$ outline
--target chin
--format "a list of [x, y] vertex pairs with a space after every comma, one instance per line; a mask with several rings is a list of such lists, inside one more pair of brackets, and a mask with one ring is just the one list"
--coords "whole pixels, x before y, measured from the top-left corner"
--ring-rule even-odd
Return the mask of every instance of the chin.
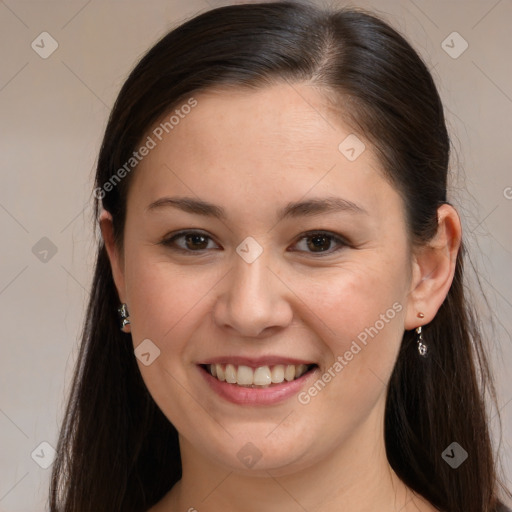
[[[276, 435], [275, 439], [270, 439], [274, 434], [267, 435], [272, 429], [265, 429], [265, 433], [260, 432], [252, 436], [247, 431], [239, 436], [233, 436], [227, 445], [223, 443], [211, 455], [216, 461], [230, 471], [246, 475], [268, 477], [269, 473], [275, 476], [282, 476], [295, 473], [312, 465], [321, 458], [321, 454], [315, 454], [314, 442], [310, 442], [301, 435], [283, 431], [280, 436]], [[211, 453], [211, 443], [208, 449]], [[256, 427], [252, 425], [252, 430]]]

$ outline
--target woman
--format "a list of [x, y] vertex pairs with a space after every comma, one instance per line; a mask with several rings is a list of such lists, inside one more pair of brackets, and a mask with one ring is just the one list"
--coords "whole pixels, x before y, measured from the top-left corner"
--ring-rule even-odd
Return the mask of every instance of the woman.
[[283, 2], [222, 7], [197, 16], [169, 33], [142, 58], [123, 86], [110, 117], [99, 156], [96, 179], [96, 210], [102, 234], [81, 350], [54, 467], [50, 498], [51, 511], [250, 511], [255, 510], [492, 512], [504, 509], [499, 498], [510, 493], [499, 483], [489, 435], [484, 398], [494, 392], [479, 331], [463, 286], [464, 248], [458, 214], [448, 201], [446, 188], [450, 145], [438, 92], [423, 61], [400, 35], [377, 17], [354, 9], [326, 11], [307, 4]]

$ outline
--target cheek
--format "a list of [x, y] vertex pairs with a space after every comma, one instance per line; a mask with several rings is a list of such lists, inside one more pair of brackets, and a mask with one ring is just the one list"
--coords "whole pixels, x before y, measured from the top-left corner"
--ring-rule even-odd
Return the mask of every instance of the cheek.
[[[330, 270], [330, 272], [305, 275], [295, 281], [296, 285], [297, 295], [304, 298], [305, 303], [315, 314], [317, 321], [325, 324], [324, 332], [330, 334], [324, 339], [341, 351], [348, 349], [351, 341], [357, 339], [359, 335], [375, 324], [383, 336], [387, 336], [387, 332], [399, 332], [407, 289], [402, 263], [397, 260], [391, 264], [377, 255], [364, 261], [354, 261]], [[364, 334], [358, 338], [364, 340]]]
[[193, 336], [197, 323], [197, 315], [201, 313], [202, 300], [218, 279], [205, 271], [198, 273], [187, 272], [175, 265], [139, 248], [133, 247], [132, 252], [126, 252], [125, 268], [127, 295], [130, 305], [130, 314], [132, 338], [135, 350], [143, 340], [150, 339], [160, 351], [158, 356], [147, 366], [138, 359], [137, 363], [143, 380], [152, 397], [160, 409], [178, 430], [187, 432], [194, 428], [190, 418], [200, 417], [204, 412], [200, 404], [184, 391], [187, 387], [187, 354], [188, 342]]
[[182, 267], [154, 254], [133, 247], [132, 253], [126, 259], [126, 280], [127, 292], [130, 302], [130, 312], [132, 324], [132, 334], [136, 343], [139, 339], [150, 338], [158, 340], [170, 349], [176, 350], [179, 345], [180, 340], [186, 339], [186, 326], [194, 316], [194, 312], [201, 308], [201, 302], [221, 276], [219, 272], [206, 265], [197, 265], [193, 272], [190, 267]]
[[[338, 403], [343, 417], [347, 410], [364, 412], [369, 409], [384, 389], [391, 375], [401, 342], [405, 315], [406, 281], [403, 271], [405, 262], [400, 262], [397, 257], [393, 263], [381, 257], [361, 263], [348, 265], [318, 279], [308, 278], [301, 281], [299, 296], [308, 298], [305, 305], [314, 313], [315, 331], [321, 334], [322, 341], [329, 350], [325, 352], [328, 356], [323, 362], [322, 372], [323, 382], [318, 384], [301, 403], [315, 400], [320, 408]], [[316, 400], [317, 393], [325, 395], [324, 399]]]

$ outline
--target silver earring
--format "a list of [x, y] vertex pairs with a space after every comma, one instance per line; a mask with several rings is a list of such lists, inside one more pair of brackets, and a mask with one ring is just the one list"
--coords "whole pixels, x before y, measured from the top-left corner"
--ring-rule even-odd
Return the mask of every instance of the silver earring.
[[[418, 351], [421, 356], [425, 358], [427, 357], [428, 348], [426, 344], [423, 343], [422, 328], [420, 325], [418, 328], [416, 328], [417, 337]], [[418, 318], [424, 318], [425, 316], [423, 312], [418, 312], [417, 315]]]
[[123, 332], [127, 333], [130, 332], [128, 327], [126, 327], [130, 325], [129, 314], [126, 303], [122, 303], [118, 309], [118, 313], [120, 318], [120, 328]]
[[418, 351], [421, 356], [425, 358], [427, 357], [428, 348], [426, 344], [423, 343], [422, 327], [420, 326], [416, 328], [417, 338]]

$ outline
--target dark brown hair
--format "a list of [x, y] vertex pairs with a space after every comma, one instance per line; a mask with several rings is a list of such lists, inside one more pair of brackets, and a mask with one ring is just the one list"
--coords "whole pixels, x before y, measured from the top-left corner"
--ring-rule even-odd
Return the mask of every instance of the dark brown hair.
[[[446, 202], [450, 147], [441, 101], [433, 79], [423, 61], [400, 34], [375, 15], [353, 8], [327, 9], [301, 2], [280, 2], [229, 6], [202, 13], [166, 34], [137, 64], [122, 87], [109, 118], [97, 163], [95, 217], [103, 207], [113, 215], [116, 243], [122, 249], [127, 194], [133, 172], [108, 189], [104, 186], [126, 162], [155, 122], [194, 92], [214, 87], [255, 88], [284, 81], [317, 85], [330, 100], [342, 103], [346, 122], [376, 151], [388, 179], [399, 190], [405, 204], [410, 243], [426, 244], [437, 230], [437, 207]], [[139, 373], [131, 341], [120, 331], [117, 314], [118, 297], [104, 244], [100, 239], [92, 287], [75, 373], [57, 448], [58, 455], [53, 467], [50, 495], [50, 512], [145, 511], [158, 501], [182, 476], [177, 432], [152, 399]], [[385, 442], [389, 462], [403, 482], [445, 512], [494, 512], [498, 507], [498, 492], [509, 493], [499, 482], [488, 426], [485, 397], [497, 401], [476, 316], [465, 295], [463, 268], [465, 250], [463, 244], [457, 258], [453, 283], [434, 320], [423, 329], [431, 352], [425, 361], [417, 356], [413, 330], [405, 333], [389, 386], [385, 416]], [[443, 460], [441, 453], [455, 440], [470, 454], [467, 460], [455, 470]]]

